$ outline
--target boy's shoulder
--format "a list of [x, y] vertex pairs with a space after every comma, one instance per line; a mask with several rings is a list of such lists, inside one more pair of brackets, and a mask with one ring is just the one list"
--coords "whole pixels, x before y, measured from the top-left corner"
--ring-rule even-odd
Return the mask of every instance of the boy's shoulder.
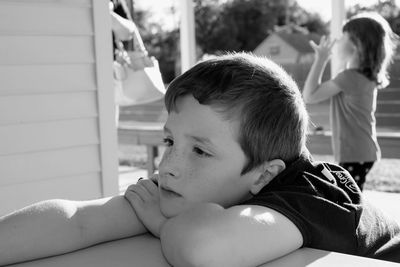
[[[291, 199], [296, 202], [307, 201], [319, 201], [323, 200], [323, 204], [329, 202], [344, 205], [344, 203], [356, 206], [361, 204], [361, 192], [350, 174], [343, 168], [335, 164], [327, 162], [313, 161], [308, 155], [301, 155], [300, 157], [288, 165], [286, 169], [273, 179], [269, 184], [264, 187], [256, 197], [263, 198], [278, 196]], [[304, 209], [310, 206], [305, 204]]]
[[348, 171], [340, 166], [330, 162], [320, 161], [314, 161], [311, 156], [305, 154], [301, 156], [293, 162], [279, 175], [274, 179], [271, 185], [272, 188], [278, 189], [285, 186], [307, 188], [317, 194], [329, 189], [334, 191], [338, 189], [344, 190], [348, 194], [353, 194], [360, 195], [360, 191], [357, 186], [353, 178]]
[[[371, 236], [369, 225], [380, 220], [383, 225], [389, 225], [383, 216], [379, 216], [375, 208], [364, 201], [363, 197], [354, 180], [348, 172], [341, 167], [333, 163], [313, 161], [305, 157], [301, 157], [287, 167], [288, 168], [275, 178], [255, 196], [244, 204], [259, 205], [274, 209], [292, 221], [300, 231], [304, 240], [303, 245], [320, 249], [353, 254], [364, 254], [360, 250], [366, 249], [369, 245], [365, 244], [357, 245], [357, 242], [362, 242], [362, 237], [366, 240], [379, 240], [385, 237], [386, 232], [379, 236]], [[364, 231], [360, 232], [360, 225], [365, 226]], [[367, 218], [365, 214], [372, 215]]]

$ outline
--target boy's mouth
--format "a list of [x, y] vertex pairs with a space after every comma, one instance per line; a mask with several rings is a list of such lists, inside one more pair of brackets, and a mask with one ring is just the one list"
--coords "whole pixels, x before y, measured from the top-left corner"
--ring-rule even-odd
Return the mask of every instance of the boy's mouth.
[[179, 194], [168, 187], [162, 185], [160, 186], [161, 192], [161, 194], [166, 197], [181, 197], [183, 196]]

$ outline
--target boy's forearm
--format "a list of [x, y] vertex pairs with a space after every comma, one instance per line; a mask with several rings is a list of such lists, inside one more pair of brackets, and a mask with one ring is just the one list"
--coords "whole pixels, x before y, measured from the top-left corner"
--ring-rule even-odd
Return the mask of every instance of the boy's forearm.
[[250, 205], [233, 206], [225, 209], [220, 205], [209, 203], [204, 203], [188, 210], [168, 220], [162, 227], [160, 237], [163, 253], [170, 264], [177, 267], [184, 266], [228, 266], [232, 267], [239, 266], [256, 266], [289, 253], [300, 247], [303, 243], [302, 235], [296, 226], [286, 217], [275, 210], [260, 206]]
[[[167, 220], [164, 224], [161, 230], [160, 239], [164, 255], [170, 264], [177, 267], [184, 266], [184, 267], [197, 266], [214, 266], [209, 262], [205, 265], [203, 265], [203, 261], [212, 256], [214, 242], [207, 238], [206, 231], [201, 230], [207, 228], [207, 223], [204, 224], [204, 217], [217, 217], [220, 213], [224, 211], [224, 208], [216, 204], [206, 203], [198, 206], [189, 211]], [[205, 235], [201, 236], [203, 232]]]
[[25, 208], [6, 216], [0, 218], [0, 265], [13, 263], [66, 253], [103, 242], [140, 234], [147, 231], [138, 219], [134, 211], [123, 196], [118, 196], [112, 198], [82, 201], [52, 200], [41, 202]]
[[76, 207], [72, 202], [61, 200], [53, 200], [49, 201], [41, 202], [0, 218], [0, 265], [23, 261], [47, 256], [53, 254], [58, 254], [72, 249], [73, 244], [79, 237], [79, 232], [73, 217], [76, 212]]
[[311, 103], [312, 101], [312, 94], [316, 91], [318, 87], [321, 83], [323, 73], [326, 67], [328, 61], [326, 60], [321, 59], [317, 57], [314, 61], [306, 78], [302, 94], [304, 99], [306, 103]]

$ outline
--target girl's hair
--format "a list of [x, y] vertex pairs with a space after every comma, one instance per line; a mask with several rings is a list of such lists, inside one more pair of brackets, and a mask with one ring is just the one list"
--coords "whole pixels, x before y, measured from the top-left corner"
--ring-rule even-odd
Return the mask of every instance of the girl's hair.
[[192, 95], [200, 104], [209, 106], [227, 120], [237, 120], [240, 124], [237, 140], [246, 156], [248, 161], [242, 172], [242, 175], [265, 162], [274, 159], [282, 159], [288, 164], [305, 151], [306, 133], [308, 122], [308, 115], [298, 87], [290, 76], [281, 68], [270, 60], [243, 53], [236, 53], [222, 56], [201, 62], [177, 78], [169, 85], [165, 98], [166, 107], [168, 112], [177, 111], [177, 100], [187, 95]]
[[383, 17], [376, 13], [369, 12], [367, 13], [362, 13], [351, 18], [343, 27], [343, 31], [348, 33], [351, 41], [354, 43], [358, 50], [358, 54], [360, 62], [359, 71], [371, 80], [376, 82], [380, 88], [386, 87], [389, 83], [388, 67], [392, 61], [396, 47], [398, 38], [396, 34], [393, 33], [388, 23]]

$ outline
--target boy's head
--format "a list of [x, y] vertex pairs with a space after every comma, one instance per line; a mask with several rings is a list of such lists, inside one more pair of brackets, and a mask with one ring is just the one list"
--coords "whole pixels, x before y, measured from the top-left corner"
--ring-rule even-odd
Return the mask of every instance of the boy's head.
[[308, 117], [299, 91], [295, 83], [284, 71], [271, 61], [242, 53], [223, 56], [200, 63], [173, 81], [167, 91], [165, 101], [168, 112], [168, 118], [164, 128], [166, 148], [159, 166], [160, 207], [165, 216], [174, 216], [198, 203], [210, 202], [226, 207], [238, 204], [257, 193], [285, 168], [285, 164], [297, 158], [305, 149], [305, 135]]
[[200, 104], [209, 106], [227, 120], [239, 122], [239, 131], [237, 137], [237, 141], [240, 145], [248, 160], [242, 172], [243, 174], [267, 161], [274, 159], [280, 159], [287, 163], [295, 159], [305, 150], [306, 132], [308, 125], [308, 116], [299, 90], [296, 84], [288, 74], [276, 64], [269, 60], [244, 53], [230, 54], [199, 63], [176, 79], [169, 85], [165, 98], [166, 107], [168, 112], [176, 110], [176, 101], [185, 95], [192, 95]]

